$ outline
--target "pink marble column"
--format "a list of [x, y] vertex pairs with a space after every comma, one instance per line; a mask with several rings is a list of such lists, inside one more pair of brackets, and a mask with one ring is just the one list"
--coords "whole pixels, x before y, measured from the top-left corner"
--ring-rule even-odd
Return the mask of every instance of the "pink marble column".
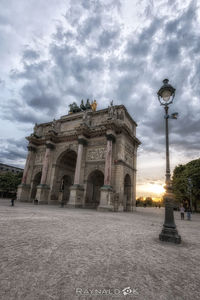
[[49, 166], [49, 162], [51, 149], [55, 148], [54, 147], [53, 144], [49, 143], [47, 143], [46, 146], [46, 150], [44, 158], [43, 163], [42, 173], [41, 180], [40, 184], [43, 185], [47, 184], [46, 183], [47, 175]]
[[74, 181], [74, 185], [80, 185], [80, 179], [81, 165], [82, 161], [83, 149], [83, 145], [87, 143], [86, 140], [81, 138], [81, 139], [78, 140], [79, 144], [78, 145], [78, 151], [76, 165], [75, 174]]
[[31, 158], [32, 154], [35, 150], [35, 147], [30, 146], [26, 147], [28, 148], [28, 153], [25, 166], [23, 174], [22, 182], [20, 183], [25, 184], [26, 184], [27, 177], [29, 169]]
[[107, 135], [107, 147], [106, 151], [105, 166], [105, 170], [104, 185], [107, 186], [111, 186], [111, 182], [112, 166], [112, 144], [114, 140], [114, 136], [110, 134], [111, 135]]

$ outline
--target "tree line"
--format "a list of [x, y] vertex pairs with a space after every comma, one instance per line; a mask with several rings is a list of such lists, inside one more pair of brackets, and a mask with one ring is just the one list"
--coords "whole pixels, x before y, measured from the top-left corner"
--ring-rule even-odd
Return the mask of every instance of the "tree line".
[[5, 172], [1, 173], [0, 174], [0, 196], [3, 197], [12, 197], [13, 194], [16, 193], [18, 185], [21, 183], [23, 173], [21, 172], [16, 174], [16, 173], [7, 172], [3, 173]]
[[193, 160], [188, 163], [183, 165], [181, 164], [175, 167], [173, 174], [172, 181], [173, 192], [177, 203], [181, 203], [189, 205], [192, 203], [192, 208], [195, 212], [196, 211], [200, 210], [200, 159], [195, 159], [197, 160]]
[[153, 197], [146, 197], [144, 200], [144, 197], [140, 197], [136, 199], [136, 206], [141, 207], [148, 207], [146, 206], [153, 207], [159, 207], [163, 206], [163, 202], [162, 198], [160, 201], [155, 201], [151, 198]]

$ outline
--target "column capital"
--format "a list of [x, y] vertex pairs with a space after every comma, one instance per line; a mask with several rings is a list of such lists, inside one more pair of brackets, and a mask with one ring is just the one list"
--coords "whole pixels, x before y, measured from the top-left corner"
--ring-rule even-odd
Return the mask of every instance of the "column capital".
[[111, 140], [109, 141], [115, 142], [116, 138], [115, 137], [112, 133], [110, 133], [106, 134], [106, 136], [107, 140]]
[[116, 138], [115, 133], [113, 130], [110, 129], [106, 131], [106, 136], [107, 140], [114, 142], [115, 142]]
[[53, 150], [55, 148], [55, 144], [49, 141], [47, 141], [46, 144], [46, 148]]
[[78, 143], [84, 145], [82, 146], [86, 146], [88, 142], [86, 138], [82, 135], [81, 134], [78, 138]]
[[27, 147], [28, 151], [32, 152], [36, 152], [36, 147], [32, 145], [28, 145]]

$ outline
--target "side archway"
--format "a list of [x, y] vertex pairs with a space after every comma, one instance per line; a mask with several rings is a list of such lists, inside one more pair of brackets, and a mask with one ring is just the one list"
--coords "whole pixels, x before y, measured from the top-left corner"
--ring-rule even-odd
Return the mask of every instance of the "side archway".
[[100, 202], [100, 189], [104, 184], [104, 174], [99, 170], [95, 170], [89, 174], [87, 182], [86, 197], [85, 202], [85, 206], [91, 208], [97, 208]]
[[131, 211], [131, 179], [129, 174], [126, 174], [125, 178], [124, 179], [124, 211]]
[[40, 183], [42, 174], [41, 170], [40, 172], [36, 173], [33, 179], [31, 191], [31, 197], [30, 197], [32, 201], [34, 201], [36, 196], [37, 188], [37, 187]]

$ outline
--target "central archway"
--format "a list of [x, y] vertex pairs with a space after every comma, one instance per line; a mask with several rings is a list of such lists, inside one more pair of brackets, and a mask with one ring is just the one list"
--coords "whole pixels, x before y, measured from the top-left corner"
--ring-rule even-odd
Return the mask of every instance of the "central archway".
[[85, 206], [91, 208], [97, 208], [100, 202], [100, 188], [103, 186], [104, 182], [104, 174], [99, 170], [95, 170], [88, 176], [87, 185], [86, 197]]

